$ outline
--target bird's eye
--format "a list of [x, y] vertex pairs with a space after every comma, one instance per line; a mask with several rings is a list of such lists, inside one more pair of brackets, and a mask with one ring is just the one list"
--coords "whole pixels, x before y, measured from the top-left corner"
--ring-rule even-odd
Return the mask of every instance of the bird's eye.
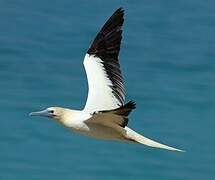
[[50, 110], [49, 113], [53, 114], [54, 112], [54, 110]]

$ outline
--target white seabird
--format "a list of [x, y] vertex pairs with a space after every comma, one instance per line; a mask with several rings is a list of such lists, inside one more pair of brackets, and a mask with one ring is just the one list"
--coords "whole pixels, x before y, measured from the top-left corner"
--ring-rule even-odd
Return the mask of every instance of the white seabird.
[[124, 20], [124, 10], [120, 7], [108, 20], [97, 35], [87, 52], [84, 59], [84, 66], [86, 71], [88, 82], [88, 95], [86, 104], [83, 110], [74, 110], [66, 108], [56, 107], [50, 107], [42, 111], [29, 113], [32, 116], [44, 116], [53, 119], [76, 132], [85, 135], [104, 140], [115, 140], [127, 142], [140, 143], [152, 147], [165, 149], [175, 151], [183, 151], [157, 142], [141, 135], [128, 127], [128, 116], [133, 109], [135, 109], [135, 103], [131, 101], [125, 104], [125, 91], [118, 58], [122, 36], [122, 27]]

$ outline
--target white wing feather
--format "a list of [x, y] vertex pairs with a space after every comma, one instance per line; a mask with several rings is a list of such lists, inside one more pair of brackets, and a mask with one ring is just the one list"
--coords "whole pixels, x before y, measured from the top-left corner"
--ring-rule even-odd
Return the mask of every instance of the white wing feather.
[[112, 83], [110, 79], [109, 79], [104, 67], [103, 68], [102, 60], [97, 57], [95, 57], [92, 55], [86, 54], [84, 60], [84, 66], [86, 71], [88, 83], [88, 96], [86, 104], [84, 110], [87, 111], [91, 112], [105, 110], [118, 108], [120, 103], [116, 97], [114, 95], [112, 91]]

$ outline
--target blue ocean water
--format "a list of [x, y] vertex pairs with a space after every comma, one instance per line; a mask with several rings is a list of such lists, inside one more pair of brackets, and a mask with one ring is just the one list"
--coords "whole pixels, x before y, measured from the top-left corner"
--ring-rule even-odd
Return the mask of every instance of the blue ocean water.
[[[27, 180], [50, 179], [54, 180], [85, 179], [91, 180], [100, 179], [107, 180], [111, 179], [124, 180], [134, 179], [173, 180], [211, 180], [215, 179], [215, 143], [214, 139], [215, 115], [215, 65], [214, 61], [215, 53], [215, 26], [214, 1], [189, 0], [173, 1], [169, 0], [165, 1], [120, 1], [78, 0], [45, 1], [21, 0], [17, 1], [3, 0], [0, 3], [0, 156], [0, 180]], [[78, 135], [48, 119], [28, 117], [29, 112], [55, 105], [80, 109], [84, 106], [87, 94], [87, 83], [82, 62], [86, 51], [98, 31], [110, 15], [120, 6], [124, 7], [126, 13], [120, 59], [128, 100], [133, 99], [137, 104], [137, 109], [131, 114], [129, 126], [149, 137], [170, 145], [186, 150], [186, 153], [176, 153], [147, 147], [139, 145], [100, 141]]]

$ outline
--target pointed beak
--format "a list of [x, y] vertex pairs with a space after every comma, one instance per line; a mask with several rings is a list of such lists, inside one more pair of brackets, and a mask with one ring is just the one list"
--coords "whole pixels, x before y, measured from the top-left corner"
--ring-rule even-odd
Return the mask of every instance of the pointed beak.
[[47, 110], [44, 110], [36, 112], [32, 112], [28, 115], [31, 116], [38, 116], [47, 117], [51, 117], [51, 116], [50, 112], [46, 109]]

